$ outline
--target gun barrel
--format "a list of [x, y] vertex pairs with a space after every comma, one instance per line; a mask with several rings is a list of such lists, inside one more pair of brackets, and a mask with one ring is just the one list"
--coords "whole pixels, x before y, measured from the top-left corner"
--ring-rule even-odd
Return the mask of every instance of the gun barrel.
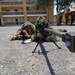
[[65, 34], [66, 33], [62, 32], [56, 30], [45, 28], [44, 29], [45, 32], [49, 32], [58, 36], [62, 38], [63, 38], [63, 34], [64, 36]]
[[61, 32], [56, 30], [45, 28], [44, 29], [45, 32], [49, 32], [58, 36], [61, 37], [63, 42], [65, 42], [65, 43], [67, 47], [71, 52], [75, 52], [75, 32], [67, 32], [69, 33]]

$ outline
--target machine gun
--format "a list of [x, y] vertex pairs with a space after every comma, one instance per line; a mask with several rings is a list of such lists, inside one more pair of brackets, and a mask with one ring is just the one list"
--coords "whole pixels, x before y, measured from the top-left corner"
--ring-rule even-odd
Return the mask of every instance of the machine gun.
[[[53, 29], [45, 28], [44, 26], [43, 30], [44, 32], [48, 32], [49, 34], [49, 32], [55, 35], [60, 37], [61, 39], [62, 37], [62, 41], [66, 44], [66, 46], [71, 52], [75, 52], [75, 45], [74, 47], [75, 43], [75, 32], [61, 32]], [[33, 52], [31, 53], [34, 53], [41, 39], [40, 38]], [[62, 48], [60, 47], [53, 41], [54, 44], [60, 49]]]

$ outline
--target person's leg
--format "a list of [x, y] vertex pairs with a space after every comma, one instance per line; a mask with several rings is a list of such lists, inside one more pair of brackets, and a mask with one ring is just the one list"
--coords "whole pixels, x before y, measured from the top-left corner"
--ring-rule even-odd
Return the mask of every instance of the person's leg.
[[71, 25], [72, 25], [74, 20], [73, 19], [72, 17], [71, 21]]
[[66, 18], [66, 26], [68, 22], [68, 18]]

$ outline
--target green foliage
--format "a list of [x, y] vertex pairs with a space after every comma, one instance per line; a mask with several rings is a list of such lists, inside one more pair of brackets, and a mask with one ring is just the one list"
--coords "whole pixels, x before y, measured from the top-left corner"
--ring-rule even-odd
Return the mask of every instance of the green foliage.
[[64, 9], [70, 6], [71, 3], [75, 2], [75, 0], [53, 0], [57, 3], [54, 4], [57, 5], [57, 11], [59, 11]]
[[54, 1], [53, 3], [54, 0], [36, 0], [32, 6], [31, 9], [36, 9], [36, 10], [40, 8], [46, 8], [53, 5]]
[[66, 1], [62, 0], [59, 2], [60, 6], [60, 10], [61, 10], [70, 6], [70, 4], [74, 1], [72, 0], [64, 0]]
[[47, 8], [51, 6], [55, 6], [54, 5], [54, 1], [57, 3], [55, 5], [57, 5], [57, 9], [58, 11], [66, 8], [69, 7], [71, 3], [75, 2], [75, 0], [41, 0], [36, 0], [32, 6], [31, 9], [36, 9], [36, 10], [40, 8]]

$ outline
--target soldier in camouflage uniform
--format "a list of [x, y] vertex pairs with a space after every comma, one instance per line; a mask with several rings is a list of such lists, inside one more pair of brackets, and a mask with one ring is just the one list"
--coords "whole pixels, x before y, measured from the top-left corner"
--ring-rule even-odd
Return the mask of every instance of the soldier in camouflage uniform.
[[25, 28], [27, 32], [26, 37], [28, 33], [29, 36], [30, 34], [30, 37], [33, 35], [36, 29], [34, 24], [33, 24], [28, 21], [25, 22], [25, 23], [21, 25], [21, 27], [16, 31], [17, 32], [13, 34], [8, 37], [8, 38], [10, 41], [15, 40], [22, 40], [24, 37], [23, 31]]
[[45, 40], [46, 41], [53, 41], [51, 40], [56, 41], [57, 41], [56, 36], [50, 33], [46, 32], [45, 33], [43, 29], [45, 28], [49, 28], [52, 29], [49, 25], [46, 19], [44, 18], [46, 17], [41, 16], [39, 17], [38, 17], [35, 23], [36, 29], [37, 29], [36, 32], [36, 40], [38, 37]]

